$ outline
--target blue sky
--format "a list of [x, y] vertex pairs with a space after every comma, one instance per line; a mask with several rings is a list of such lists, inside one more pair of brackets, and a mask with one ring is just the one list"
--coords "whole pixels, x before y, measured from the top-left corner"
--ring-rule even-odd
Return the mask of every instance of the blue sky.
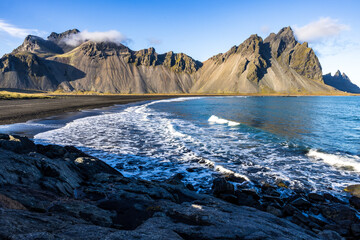
[[360, 85], [360, 74], [358, 70], [360, 51], [360, 18], [358, 14], [360, 7], [360, 1], [345, 0], [341, 1], [247, 1], [202, 1], [198, 0], [186, 1], [114, 1], [106, 0], [98, 1], [84, 0], [40, 1], [0, 0], [0, 55], [8, 53], [21, 44], [26, 34], [40, 35], [45, 38], [52, 32], [60, 32], [77, 27], [80, 31], [97, 32], [106, 32], [112, 30], [121, 33], [122, 38], [131, 39], [126, 43], [130, 48], [137, 50], [153, 46], [160, 53], [170, 51], [183, 52], [198, 60], [203, 61], [218, 53], [226, 51], [234, 45], [238, 45], [252, 34], [256, 33], [264, 38], [271, 32], [278, 32], [282, 27], [291, 26], [295, 31], [300, 41], [308, 41], [317, 53], [323, 68], [323, 73], [334, 72], [338, 69], [344, 72], [356, 83]]

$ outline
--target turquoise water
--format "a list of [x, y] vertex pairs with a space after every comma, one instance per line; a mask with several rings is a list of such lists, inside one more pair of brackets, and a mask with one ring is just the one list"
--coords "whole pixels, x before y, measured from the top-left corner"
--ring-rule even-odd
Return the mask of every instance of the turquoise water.
[[305, 188], [316, 191], [332, 191], [340, 193], [345, 186], [359, 182], [360, 166], [360, 97], [201, 97], [199, 98], [181, 98], [129, 105], [98, 112], [92, 116], [83, 116], [77, 119], [72, 119], [65, 123], [55, 119], [51, 123], [55, 125], [54, 130], [45, 129], [35, 136], [35, 141], [67, 145], [74, 145], [102, 159], [118, 169], [125, 175], [139, 177], [151, 180], [163, 180], [179, 172], [186, 174], [185, 181], [191, 182], [200, 191], [208, 190], [213, 177], [223, 174], [237, 174], [245, 176], [250, 180], [274, 183], [282, 181], [291, 188]]

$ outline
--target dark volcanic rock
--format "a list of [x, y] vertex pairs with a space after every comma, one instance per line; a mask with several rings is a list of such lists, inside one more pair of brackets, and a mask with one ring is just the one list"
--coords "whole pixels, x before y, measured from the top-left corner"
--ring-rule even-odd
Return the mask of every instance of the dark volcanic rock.
[[[309, 217], [302, 217], [295, 207], [293, 219], [298, 220], [300, 227], [286, 220], [275, 216], [283, 216], [279, 206], [267, 202], [267, 209], [271, 214], [250, 207], [238, 206], [242, 199], [248, 198], [249, 205], [259, 206], [259, 201], [268, 201], [253, 190], [247, 189], [234, 191], [234, 185], [221, 178], [214, 180], [214, 191], [218, 196], [236, 204], [229, 203], [209, 195], [201, 194], [188, 190], [180, 181], [182, 176], [176, 175], [170, 183], [151, 182], [138, 179], [126, 178], [106, 164], [71, 147], [47, 146], [39, 146], [31, 149], [35, 152], [19, 153], [6, 149], [0, 145], [0, 219], [0, 239], [164, 239], [319, 239], [315, 233], [304, 229], [322, 229], [322, 224], [314, 221]], [[335, 227], [345, 226], [346, 234], [358, 234], [358, 226], [352, 208], [346, 209], [342, 206], [329, 206], [329, 210], [321, 208], [322, 214], [336, 223]], [[0, 140], [10, 141], [11, 137], [0, 134]], [[323, 231], [323, 236], [332, 236], [337, 234]], [[343, 223], [350, 220], [350, 223]]]
[[307, 196], [310, 201], [315, 202], [323, 202], [325, 200], [324, 196], [316, 193], [309, 193]]
[[338, 223], [343, 221], [345, 220], [349, 220], [353, 222], [357, 220], [356, 211], [350, 207], [345, 205], [335, 203], [333, 204], [325, 205], [321, 205], [320, 208], [322, 215], [326, 218], [333, 221]]
[[0, 147], [17, 153], [28, 153], [34, 151], [36, 151], [36, 147], [35, 144], [26, 137], [16, 136], [16, 135], [5, 137], [4, 134], [2, 138], [0, 138]]
[[299, 198], [298, 198], [292, 201], [291, 204], [296, 207], [300, 209], [306, 209], [310, 207], [311, 205], [311, 203], [305, 199], [301, 197]]
[[224, 179], [226, 178], [215, 178], [213, 181], [212, 190], [214, 194], [214, 195], [218, 195], [223, 193], [224, 194], [234, 194], [234, 185], [229, 182]]
[[352, 206], [357, 209], [360, 210], [360, 198], [354, 196], [350, 198], [349, 201]]

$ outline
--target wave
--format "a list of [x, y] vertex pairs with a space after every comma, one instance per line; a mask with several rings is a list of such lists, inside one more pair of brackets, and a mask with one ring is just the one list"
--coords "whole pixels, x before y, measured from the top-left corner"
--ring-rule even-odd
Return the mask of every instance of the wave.
[[[359, 161], [355, 159], [350, 163], [344, 159], [348, 163], [338, 166], [354, 170], [345, 174], [322, 160], [330, 158], [319, 151], [307, 151], [298, 145], [287, 142], [279, 145], [279, 141], [265, 134], [260, 136], [246, 128], [236, 128], [240, 123], [221, 118], [215, 115], [207, 119], [195, 118], [209, 113], [196, 114], [191, 120], [184, 119], [181, 115], [175, 115], [164, 106], [158, 111], [154, 104], [164, 104], [199, 99], [199, 97], [191, 98], [182, 98], [153, 101], [132, 105], [128, 105], [109, 113], [77, 119], [58, 129], [42, 133], [35, 136], [37, 142], [76, 146], [88, 153], [103, 160], [120, 171], [127, 176], [139, 177], [146, 180], [165, 180], [177, 173], [185, 173], [184, 181], [192, 183], [196, 189], [207, 191], [211, 186], [213, 177], [220, 175], [232, 175], [255, 181], [264, 181], [273, 182], [278, 181], [287, 182], [290, 188], [326, 189], [331, 188], [340, 191], [347, 185], [351, 184], [358, 179], [358, 173], [353, 171], [360, 171]], [[211, 124], [223, 124], [223, 127], [211, 126]], [[192, 108], [190, 103], [186, 108]], [[309, 161], [310, 156], [315, 161]], [[305, 150], [309, 156], [304, 155]]]
[[360, 172], [360, 157], [352, 155], [346, 155], [332, 154], [321, 152], [317, 150], [313, 149], [310, 149], [308, 153], [306, 155], [311, 158], [318, 160], [321, 160], [327, 164], [328, 164], [335, 167], [336, 168], [343, 170], [351, 171]]
[[208, 120], [208, 122], [212, 123], [221, 124], [227, 124], [229, 126], [236, 126], [240, 125], [240, 123], [233, 121], [228, 120], [215, 116], [217, 115], [212, 115]]

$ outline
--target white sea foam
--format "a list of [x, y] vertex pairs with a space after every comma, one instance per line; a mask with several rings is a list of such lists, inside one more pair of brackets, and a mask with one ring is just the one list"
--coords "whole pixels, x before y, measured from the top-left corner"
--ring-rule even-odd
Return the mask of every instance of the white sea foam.
[[236, 126], [240, 125], [240, 123], [233, 121], [228, 120], [215, 116], [217, 115], [212, 115], [208, 120], [208, 122], [216, 124], [227, 124], [229, 126]]
[[316, 150], [315, 149], [311, 149], [307, 154], [307, 156], [317, 160], [320, 160], [336, 168], [340, 169], [353, 171], [360, 172], [360, 157], [356, 156], [345, 155], [335, 154], [324, 153]]
[[[102, 115], [88, 117], [75, 120], [64, 127], [36, 135], [35, 139], [39, 142], [43, 142], [66, 145], [74, 145], [116, 167], [126, 176], [134, 176], [149, 180], [164, 180], [177, 173], [186, 173], [185, 181], [191, 182], [198, 189], [209, 188], [214, 174], [233, 174], [237, 176], [246, 176], [252, 180], [286, 181], [290, 188], [300, 188], [304, 187], [317, 190], [332, 188], [341, 190], [345, 186], [352, 183], [358, 179], [358, 175], [344, 174], [328, 165], [322, 161], [309, 161], [310, 156], [298, 155], [284, 155], [284, 151], [289, 151], [289, 147], [266, 140], [266, 137], [254, 138], [248, 131], [244, 131], [240, 128], [219, 127], [218, 123], [230, 127], [232, 121], [213, 116], [207, 122], [215, 124], [204, 124], [204, 122], [189, 121], [173, 115], [168, 112], [156, 111], [156, 106], [151, 106], [160, 103], [185, 101], [199, 98], [176, 98], [150, 102], [139, 105], [131, 105], [120, 112], [113, 112]], [[195, 170], [187, 171], [190, 167]], [[237, 125], [240, 123], [232, 122]]]

